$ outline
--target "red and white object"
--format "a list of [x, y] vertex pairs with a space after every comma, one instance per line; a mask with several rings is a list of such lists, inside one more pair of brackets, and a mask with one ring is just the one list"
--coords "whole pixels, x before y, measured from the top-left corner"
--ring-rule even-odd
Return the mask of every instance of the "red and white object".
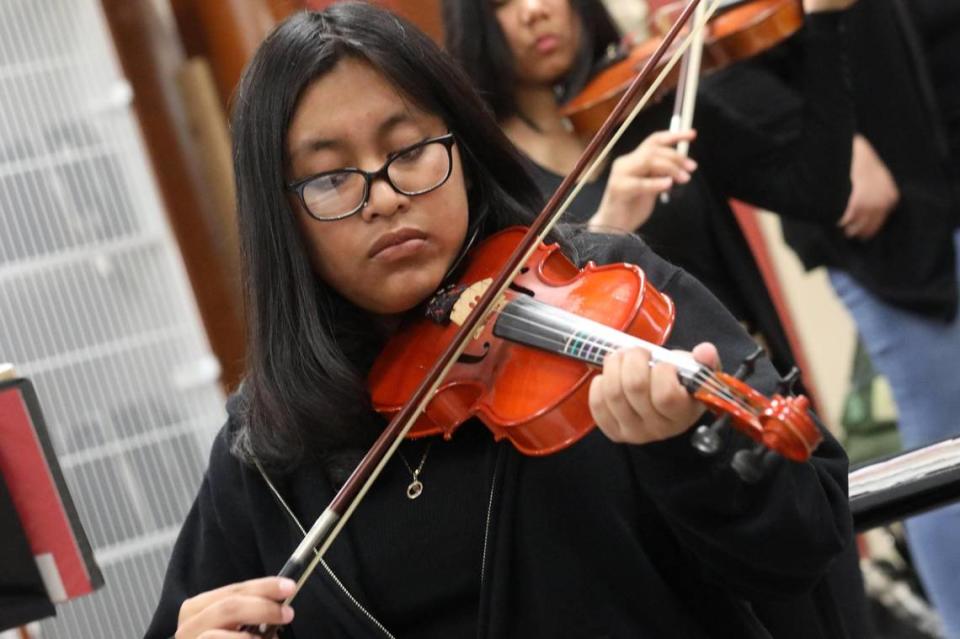
[[58, 603], [90, 593], [103, 584], [103, 579], [73, 504], [51, 444], [33, 387], [26, 378], [0, 382], [0, 474], [7, 487], [51, 601]]

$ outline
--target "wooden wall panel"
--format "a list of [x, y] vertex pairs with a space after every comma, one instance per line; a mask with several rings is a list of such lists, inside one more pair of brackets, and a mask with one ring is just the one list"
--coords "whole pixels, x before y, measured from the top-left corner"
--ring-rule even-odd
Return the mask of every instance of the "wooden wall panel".
[[[405, 17], [422, 29], [437, 42], [443, 44], [443, 31], [440, 4], [440, 0], [373, 0], [374, 3], [385, 7]], [[335, 0], [302, 0], [305, 7], [314, 10], [319, 10], [333, 4]]]
[[198, 18], [202, 27], [206, 49], [223, 102], [227, 104], [246, 64], [259, 44], [274, 26], [276, 21], [267, 2], [256, 0], [194, 0]]
[[227, 269], [229, 259], [217, 249], [220, 230], [216, 212], [212, 210], [199, 160], [201, 156], [191, 135], [189, 120], [177, 83], [177, 78], [185, 61], [178, 33], [162, 20], [152, 0], [101, 0], [124, 72], [133, 89], [134, 103], [146, 144], [173, 231], [178, 241], [212, 349], [222, 365], [222, 380], [226, 388], [234, 388], [242, 373], [244, 354], [244, 331], [241, 318], [238, 274]]

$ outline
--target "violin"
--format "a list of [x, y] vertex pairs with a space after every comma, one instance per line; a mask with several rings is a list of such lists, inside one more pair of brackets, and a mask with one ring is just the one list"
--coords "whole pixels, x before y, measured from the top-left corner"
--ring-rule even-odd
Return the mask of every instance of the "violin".
[[[728, 422], [760, 445], [794, 461], [806, 461], [822, 438], [808, 411], [807, 397], [763, 396], [736, 377], [707, 368], [689, 356], [663, 348], [676, 315], [672, 300], [651, 285], [639, 267], [625, 263], [600, 266], [590, 263], [580, 270], [556, 246], [541, 243], [514, 280], [507, 295], [471, 340], [408, 433], [408, 439], [442, 434], [448, 440], [459, 425], [476, 414], [498, 440], [506, 439], [524, 455], [547, 455], [569, 447], [594, 427], [587, 400], [589, 385], [608, 353], [621, 348], [642, 347], [651, 352], [651, 364], [664, 361], [675, 365], [681, 382], [693, 396], [725, 420], [713, 431], [705, 428], [697, 434], [696, 447], [717, 447], [717, 431]], [[517, 226], [493, 235], [472, 250], [458, 281], [442, 290], [426, 305], [424, 314], [401, 328], [388, 342], [372, 368], [367, 382], [375, 410], [391, 418], [405, 405], [501, 267], [527, 231]]]
[[[741, 60], [749, 58], [768, 50], [796, 33], [803, 24], [804, 14], [801, 0], [720, 0], [718, 11], [707, 23], [703, 39], [701, 72], [720, 69]], [[593, 135], [608, 117], [630, 83], [663, 40], [656, 35], [638, 43], [627, 40], [583, 89], [563, 106], [561, 113], [570, 120], [576, 132], [583, 136]], [[680, 74], [678, 69], [672, 69], [658, 89], [660, 95], [677, 88]], [[660, 70], [666, 65], [667, 52], [655, 72]]]

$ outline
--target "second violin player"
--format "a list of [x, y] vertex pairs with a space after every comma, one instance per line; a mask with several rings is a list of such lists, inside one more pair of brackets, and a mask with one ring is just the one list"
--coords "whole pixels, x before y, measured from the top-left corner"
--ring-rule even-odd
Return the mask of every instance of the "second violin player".
[[[698, 100], [695, 131], [667, 132], [671, 114], [668, 100], [647, 107], [614, 150], [614, 160], [584, 188], [566, 219], [595, 227], [638, 232], [658, 253], [697, 276], [732, 312], [767, 343], [776, 367], [785, 373], [795, 361], [763, 279], [727, 201], [732, 196], [788, 217], [837, 221], [843, 213], [849, 191], [850, 142], [854, 132], [853, 107], [846, 79], [846, 59], [842, 25], [848, 0], [812, 0], [804, 5], [809, 14], [799, 35], [805, 54], [803, 103], [796, 115], [803, 123], [783, 136], [773, 136], [755, 123], [738, 117], [715, 101]], [[479, 86], [509, 138], [522, 150], [535, 180], [546, 195], [554, 191], [587, 142], [566, 125], [560, 111], [564, 98], [576, 93], [609, 47], [620, 41], [618, 31], [599, 0], [503, 0], [491, 3], [468, 0], [443, 0], [447, 46]], [[673, 148], [680, 139], [693, 141], [689, 160]], [[668, 205], [658, 202], [658, 194], [678, 185]]]

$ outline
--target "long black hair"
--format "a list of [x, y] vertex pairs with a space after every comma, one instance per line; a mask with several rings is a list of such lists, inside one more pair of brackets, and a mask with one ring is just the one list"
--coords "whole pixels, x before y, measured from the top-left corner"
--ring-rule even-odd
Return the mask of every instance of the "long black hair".
[[233, 452], [248, 463], [255, 458], [275, 468], [290, 469], [309, 456], [321, 457], [367, 446], [384, 424], [371, 409], [363, 379], [379, 346], [371, 317], [345, 300], [314, 274], [296, 219], [285, 194], [285, 141], [289, 125], [304, 89], [348, 57], [363, 60], [381, 73], [418, 107], [441, 118], [456, 138], [468, 191], [470, 226], [482, 236], [509, 225], [528, 223], [542, 198], [514, 149], [461, 70], [431, 40], [411, 24], [386, 11], [364, 3], [342, 3], [320, 12], [300, 12], [285, 20], [266, 38], [245, 70], [234, 99], [231, 122], [248, 332], [247, 370], [235, 411], [240, 427], [233, 441]]
[[[515, 97], [515, 65], [510, 48], [496, 18], [494, 4], [486, 0], [443, 0], [442, 8], [446, 48], [465, 69], [500, 121], [518, 113]], [[589, 77], [598, 61], [605, 57], [610, 46], [620, 41], [620, 34], [612, 18], [600, 0], [569, 0], [571, 7], [579, 17], [582, 28], [580, 50], [572, 68], [560, 87], [562, 96], [572, 94], [579, 90]]]

